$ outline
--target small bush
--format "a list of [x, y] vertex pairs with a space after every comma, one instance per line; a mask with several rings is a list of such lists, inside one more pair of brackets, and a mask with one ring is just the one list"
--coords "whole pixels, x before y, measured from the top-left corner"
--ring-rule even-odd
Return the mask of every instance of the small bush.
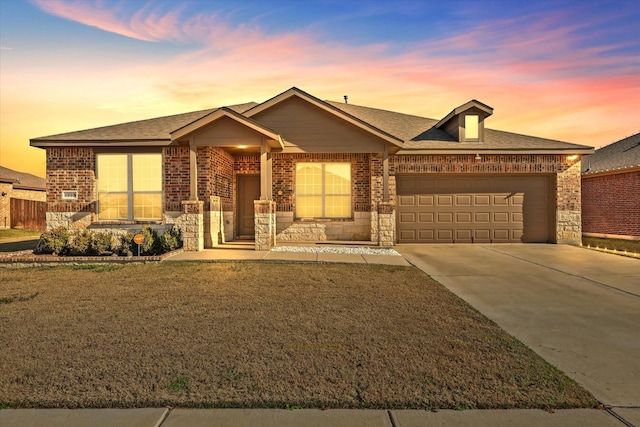
[[144, 242], [141, 246], [141, 255], [157, 255], [161, 253], [161, 242], [158, 235], [157, 231], [149, 226], [142, 227], [141, 233], [145, 238]]
[[160, 238], [161, 246], [161, 252], [163, 253], [170, 252], [177, 249], [182, 247], [182, 235], [180, 230], [172, 227], [164, 232]]
[[111, 233], [101, 232], [97, 232], [93, 234], [92, 245], [94, 252], [98, 255], [102, 255], [114, 252], [114, 248], [112, 246], [112, 237]]
[[120, 237], [120, 254], [125, 255], [129, 255], [129, 253], [133, 253], [133, 250], [136, 245], [133, 241], [134, 235], [132, 232], [127, 232]]
[[41, 236], [39, 247], [40, 252], [47, 254], [52, 254], [59, 255], [67, 252], [70, 235], [69, 231], [63, 227], [59, 227], [54, 229], [46, 230]]
[[92, 245], [92, 240], [93, 236], [91, 231], [85, 229], [76, 233], [72, 234], [68, 242], [68, 253], [71, 255], [93, 255], [94, 253]]

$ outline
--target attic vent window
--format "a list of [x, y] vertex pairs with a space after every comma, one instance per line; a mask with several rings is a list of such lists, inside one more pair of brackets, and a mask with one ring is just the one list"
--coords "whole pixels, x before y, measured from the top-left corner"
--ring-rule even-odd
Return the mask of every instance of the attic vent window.
[[62, 200], [77, 200], [78, 198], [78, 191], [76, 190], [63, 190], [62, 193]]
[[479, 115], [465, 115], [465, 140], [479, 140]]

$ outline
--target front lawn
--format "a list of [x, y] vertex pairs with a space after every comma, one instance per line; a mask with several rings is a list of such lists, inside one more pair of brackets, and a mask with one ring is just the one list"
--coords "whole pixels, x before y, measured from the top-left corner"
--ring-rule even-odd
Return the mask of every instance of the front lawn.
[[621, 252], [625, 252], [640, 254], [640, 241], [636, 240], [632, 240], [608, 238], [602, 238], [586, 236], [582, 236], [582, 245], [587, 247], [611, 250], [615, 250]]
[[454, 408], [545, 408], [594, 407], [598, 402], [585, 390], [417, 268], [357, 265], [238, 263], [168, 263], [162, 264], [59, 267], [28, 269], [0, 269], [0, 407], [178, 407]]
[[15, 229], [0, 229], [0, 242], [16, 240], [21, 239], [38, 239], [42, 233], [38, 231]]

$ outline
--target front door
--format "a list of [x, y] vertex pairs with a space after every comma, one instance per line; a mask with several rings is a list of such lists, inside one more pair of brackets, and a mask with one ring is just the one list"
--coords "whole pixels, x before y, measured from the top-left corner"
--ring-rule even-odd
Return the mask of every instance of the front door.
[[254, 237], [255, 233], [254, 214], [254, 200], [260, 199], [260, 175], [237, 175], [238, 219], [238, 237]]

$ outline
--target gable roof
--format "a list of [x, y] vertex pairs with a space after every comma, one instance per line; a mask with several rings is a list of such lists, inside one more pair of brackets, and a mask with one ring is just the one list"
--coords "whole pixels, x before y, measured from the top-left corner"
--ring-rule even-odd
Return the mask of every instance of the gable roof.
[[617, 171], [624, 171], [636, 168], [640, 168], [640, 133], [638, 133], [608, 145], [596, 150], [594, 154], [587, 156], [582, 159], [582, 174], [586, 175]]
[[42, 191], [46, 191], [46, 179], [27, 173], [17, 171], [1, 166], [0, 167], [0, 182], [13, 184], [13, 188], [17, 189], [21, 189]]
[[[299, 98], [346, 122], [382, 139], [393, 146], [398, 154], [499, 153], [524, 152], [534, 154], [549, 154], [558, 153], [589, 154], [594, 152], [592, 147], [485, 128], [484, 140], [480, 142], [459, 142], [444, 130], [437, 127], [439, 120], [340, 102], [324, 101], [294, 87], [260, 104], [254, 102], [138, 121], [91, 129], [30, 139], [32, 146], [40, 147], [72, 145], [101, 146], [156, 146], [169, 145], [188, 128], [202, 126], [222, 113], [264, 134], [277, 134], [279, 129], [270, 129], [259, 122], [260, 113], [294, 97]], [[493, 110], [475, 99], [451, 111], [449, 115], [475, 107], [489, 115]]]
[[402, 146], [403, 140], [387, 132], [353, 116], [340, 109], [336, 108], [330, 103], [321, 100], [295, 87], [294, 87], [250, 109], [242, 114], [250, 117], [254, 116], [264, 111], [269, 109], [282, 102], [293, 97], [297, 97], [329, 113], [385, 140], [388, 142], [397, 146]]
[[448, 122], [455, 117], [470, 109], [475, 108], [481, 111], [483, 118], [485, 118], [493, 114], [493, 108], [474, 99], [454, 109], [446, 116], [442, 119], [436, 123], [435, 128], [442, 128]]

